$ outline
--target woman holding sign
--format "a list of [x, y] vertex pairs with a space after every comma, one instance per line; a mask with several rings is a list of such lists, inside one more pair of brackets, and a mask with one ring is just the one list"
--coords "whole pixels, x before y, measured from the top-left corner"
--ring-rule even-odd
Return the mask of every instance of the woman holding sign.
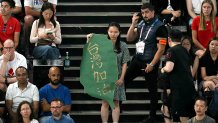
[[[116, 86], [114, 94], [114, 101], [115, 107], [112, 111], [112, 115], [113, 123], [118, 123], [120, 114], [120, 110], [119, 101], [123, 101], [126, 100], [125, 90], [124, 83], [124, 76], [126, 72], [127, 67], [127, 63], [130, 59], [130, 57], [127, 44], [119, 39], [121, 39], [120, 29], [120, 25], [118, 23], [114, 22], [113, 22], [109, 24], [108, 29], [108, 39], [110, 39], [113, 43], [114, 47], [114, 51], [117, 55], [117, 64], [119, 76], [118, 74], [118, 80], [115, 82]], [[109, 112], [109, 105], [107, 101], [103, 100], [102, 102], [101, 111], [101, 115], [102, 121], [103, 123], [107, 123], [108, 122]], [[87, 35], [88, 40], [92, 35], [93, 34], [91, 34]]]

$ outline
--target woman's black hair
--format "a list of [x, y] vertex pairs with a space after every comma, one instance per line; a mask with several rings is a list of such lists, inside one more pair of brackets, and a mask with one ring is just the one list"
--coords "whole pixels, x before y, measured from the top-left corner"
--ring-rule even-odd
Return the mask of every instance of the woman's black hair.
[[24, 123], [23, 118], [20, 112], [21, 112], [21, 106], [25, 104], [28, 104], [30, 108], [31, 111], [30, 118], [29, 117], [30, 121], [33, 119], [34, 119], [33, 109], [31, 104], [27, 101], [22, 101], [19, 105], [17, 109], [17, 123], [23, 123], [23, 121]]
[[[120, 53], [121, 51], [120, 43], [121, 39], [121, 35], [120, 26], [117, 22], [112, 22], [108, 25], [108, 29], [113, 26], [117, 27], [120, 33], [118, 37], [117, 38], [116, 42], [115, 43], [115, 49], [117, 53]], [[110, 39], [109, 35], [108, 34], [108, 39]]]
[[186, 35], [184, 35], [181, 40], [181, 45], [183, 43], [186, 38], [189, 42], [191, 46], [190, 50], [187, 52], [191, 53], [194, 47], [194, 44], [190, 36]]
[[54, 9], [53, 4], [48, 2], [44, 2], [41, 9], [40, 14], [38, 27], [43, 26], [45, 25], [45, 21], [43, 15], [42, 14], [44, 11], [49, 9], [52, 10], [53, 14], [50, 20], [54, 26], [55, 28], [56, 26], [56, 22], [54, 18]]
[[208, 54], [210, 54], [209, 47], [210, 43], [215, 40], [218, 41], [218, 37], [215, 37], [211, 38], [211, 39], [208, 44], [205, 52], [203, 55], [204, 56]]

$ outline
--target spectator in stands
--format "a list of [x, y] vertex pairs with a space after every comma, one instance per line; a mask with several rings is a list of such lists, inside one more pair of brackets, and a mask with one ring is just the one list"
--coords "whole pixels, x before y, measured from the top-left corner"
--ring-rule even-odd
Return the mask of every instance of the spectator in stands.
[[33, 51], [33, 54], [34, 58], [39, 59], [44, 59], [42, 60], [51, 59], [58, 59], [60, 55], [59, 50], [56, 46], [56, 45], [61, 43], [61, 37], [60, 24], [56, 21], [54, 19], [54, 9], [52, 4], [48, 2], [45, 2], [41, 8], [40, 17], [38, 20], [35, 20], [32, 26], [31, 34], [30, 37], [30, 41], [31, 43], [35, 43], [35, 47]]
[[203, 87], [205, 91], [208, 91], [213, 90], [218, 87], [218, 69], [218, 37], [214, 37], [216, 38], [212, 38], [211, 41], [210, 41], [205, 53], [200, 60], [201, 74], [203, 81]]
[[9, 84], [13, 83], [17, 81], [15, 70], [20, 66], [25, 66], [23, 67], [27, 68], [27, 63], [26, 58], [22, 55], [20, 54], [15, 51], [15, 46], [14, 42], [10, 39], [9, 39], [5, 41], [3, 45], [3, 54], [4, 55], [0, 56], [0, 76], [0, 89], [3, 90], [4, 90], [5, 84]]
[[63, 109], [64, 115], [68, 115], [68, 114], [71, 110], [71, 95], [69, 89], [65, 86], [61, 84], [61, 76], [60, 69], [57, 67], [52, 67], [49, 69], [49, 73], [48, 76], [50, 80], [50, 83], [47, 84], [41, 88], [39, 92], [40, 96], [41, 107], [42, 111], [41, 114], [40, 123], [42, 122], [43, 123], [48, 117], [52, 115], [52, 113], [50, 111], [51, 104], [52, 100], [56, 98], [60, 99], [63, 103], [62, 107]]
[[139, 17], [136, 13], [135, 13], [132, 18], [132, 23], [128, 31], [127, 36], [127, 42], [131, 42], [137, 39], [139, 43], [136, 43], [136, 53], [127, 69], [126, 73], [125, 78], [126, 85], [139, 75], [144, 74], [146, 81], [148, 84], [149, 93], [151, 102], [150, 109], [150, 117], [149, 117], [145, 120], [143, 122], [151, 123], [156, 122], [156, 118], [157, 100], [158, 102], [157, 95], [157, 80], [159, 61], [161, 57], [164, 52], [167, 41], [167, 36], [168, 36], [166, 27], [164, 25], [155, 15], [154, 7], [150, 4], [148, 3], [144, 3], [141, 8], [141, 12], [143, 19], [143, 20], [138, 23]]
[[195, 90], [193, 82], [193, 79], [190, 67], [190, 61], [188, 52], [186, 50], [181, 44], [182, 33], [178, 30], [172, 30], [169, 35], [168, 42], [170, 47], [167, 52], [166, 57], [166, 65], [161, 69], [161, 73], [171, 73], [169, 74], [171, 93], [172, 97], [171, 106], [173, 118], [174, 118], [176, 114], [179, 118], [181, 123], [186, 123], [190, 115], [191, 117], [192, 110], [191, 110], [194, 103], [195, 94]]
[[216, 121], [212, 118], [206, 115], [207, 107], [208, 109], [207, 105], [207, 101], [206, 99], [202, 97], [198, 97], [195, 101], [194, 109], [196, 114], [197, 115], [188, 120], [188, 123], [216, 123]]
[[[20, 0], [14, 0], [15, 4], [15, 6], [12, 11], [12, 15], [16, 17], [17, 19], [17, 15], [22, 14], [22, 5]], [[0, 13], [1, 15], [1, 11]], [[21, 19], [20, 17], [19, 19]], [[1, 6], [1, 3], [0, 5]], [[1, 10], [1, 7], [0, 8]]]
[[45, 3], [43, 2], [48, 2], [52, 3], [52, 5], [54, 9], [54, 14], [56, 11], [57, 0], [24, 0], [25, 13], [26, 15], [24, 18], [24, 32], [25, 36], [24, 40], [26, 43], [27, 44], [26, 49], [27, 53], [26, 54], [28, 57], [32, 55], [33, 54], [29, 54], [32, 53], [32, 49], [30, 48], [33, 48], [29, 41], [30, 40], [29, 35], [30, 37], [31, 28], [34, 21], [35, 20], [39, 18], [40, 18], [41, 14], [40, 15], [41, 11], [40, 13], [43, 4]]
[[[5, 94], [6, 88], [8, 84], [16, 82], [17, 80], [15, 76], [16, 76], [15, 70], [19, 67], [17, 66], [23, 66], [27, 68], [27, 65], [26, 58], [20, 54], [16, 52], [15, 51], [15, 46], [13, 41], [9, 39], [5, 41], [3, 45], [3, 55], [0, 56], [0, 90], [0, 101], [4, 101], [5, 99]], [[0, 114], [4, 113], [4, 108], [1, 104], [0, 107]]]
[[39, 103], [39, 93], [38, 88], [27, 80], [28, 72], [26, 68], [22, 66], [19, 66], [16, 70], [16, 74], [17, 82], [14, 83], [9, 85], [7, 89], [6, 96], [6, 105], [10, 118], [12, 121], [16, 121], [16, 112], [19, 105], [22, 101], [27, 101], [33, 104], [33, 112], [36, 117], [38, 113]]
[[59, 99], [53, 99], [51, 102], [50, 111], [51, 109], [52, 116], [51, 116], [44, 122], [41, 123], [57, 123], [55, 122], [62, 123], [75, 123], [73, 119], [71, 117], [63, 115], [63, 106], [64, 106], [62, 101]]
[[157, 5], [155, 6], [156, 10], [160, 17], [163, 22], [169, 25], [182, 25], [183, 20], [182, 19], [183, 13], [184, 15], [184, 10], [182, 10], [182, 2], [184, 1], [172, 0], [156, 0]]
[[[189, 26], [193, 25], [192, 24], [193, 19], [200, 15], [201, 9], [201, 5], [203, 1], [204, 0], [186, 0], [186, 4], [188, 13], [191, 18], [189, 20]], [[216, 0], [210, 0], [213, 2], [214, 8], [214, 13], [217, 13]]]
[[19, 41], [20, 32], [21, 28], [19, 21], [15, 18], [11, 16], [11, 14], [15, 6], [15, 2], [12, 0], [2, 0], [1, 2], [1, 6], [0, 23], [0, 29], [1, 27], [0, 36], [0, 48], [4, 47], [3, 46], [3, 43], [8, 39], [9, 39], [13, 40], [15, 45], [15, 49], [17, 48]]
[[191, 66], [192, 66], [192, 75], [194, 78], [196, 74], [198, 69], [199, 63], [199, 58], [198, 54], [195, 54], [199, 51], [196, 51], [196, 50], [193, 45], [194, 45], [190, 37], [188, 36], [184, 36], [181, 41], [181, 45], [185, 48], [186, 48], [189, 54]]
[[[113, 43], [115, 47], [114, 48], [117, 55], [117, 61], [119, 74], [119, 78], [115, 83], [116, 85], [114, 97], [114, 101], [115, 107], [112, 112], [112, 118], [114, 123], [118, 123], [119, 122], [120, 112], [120, 108], [119, 101], [123, 101], [126, 100], [125, 90], [124, 83], [124, 78], [126, 71], [127, 67], [127, 63], [130, 59], [130, 57], [128, 47], [125, 42], [124, 42], [120, 40], [121, 36], [120, 30], [120, 26], [118, 23], [114, 22], [113, 22], [108, 25], [108, 37]], [[103, 100], [102, 102], [101, 111], [101, 115], [102, 121], [103, 123], [107, 123], [108, 122], [109, 112], [109, 105], [107, 101]], [[89, 39], [92, 34], [90, 34], [86, 36]]]
[[35, 119], [34, 118], [33, 108], [31, 104], [32, 103], [30, 103], [27, 101], [22, 101], [19, 105], [17, 109], [17, 122], [15, 123], [40, 123]]
[[195, 17], [192, 24], [192, 38], [195, 45], [200, 49], [205, 51], [206, 48], [210, 39], [216, 36], [218, 36], [218, 18], [215, 17], [214, 5], [213, 4], [211, 0], [204, 0], [202, 3], [200, 16]]

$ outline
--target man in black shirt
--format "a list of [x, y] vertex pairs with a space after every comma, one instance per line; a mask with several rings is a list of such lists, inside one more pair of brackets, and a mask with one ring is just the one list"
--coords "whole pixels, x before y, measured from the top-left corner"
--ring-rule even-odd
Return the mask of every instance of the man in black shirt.
[[171, 112], [174, 119], [174, 116], [178, 116], [181, 122], [182, 123], [187, 123], [187, 121], [189, 117], [193, 112], [193, 108], [195, 95], [195, 91], [192, 74], [191, 71], [191, 64], [189, 58], [190, 58], [188, 53], [186, 49], [181, 45], [181, 41], [182, 33], [178, 30], [171, 30], [169, 36], [168, 42], [170, 47], [167, 52], [166, 57], [166, 65], [161, 69], [161, 73], [165, 73], [165, 72], [169, 73], [170, 85], [172, 99], [171, 102]]

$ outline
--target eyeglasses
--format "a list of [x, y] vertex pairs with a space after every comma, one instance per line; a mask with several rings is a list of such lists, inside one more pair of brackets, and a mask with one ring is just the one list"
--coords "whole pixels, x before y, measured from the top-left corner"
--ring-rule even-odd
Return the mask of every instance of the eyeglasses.
[[4, 24], [3, 27], [2, 32], [6, 32], [6, 30], [7, 24]]
[[13, 47], [3, 47], [3, 49], [8, 50], [15, 48]]
[[62, 107], [63, 106], [52, 106], [49, 108], [54, 109], [58, 109]]

